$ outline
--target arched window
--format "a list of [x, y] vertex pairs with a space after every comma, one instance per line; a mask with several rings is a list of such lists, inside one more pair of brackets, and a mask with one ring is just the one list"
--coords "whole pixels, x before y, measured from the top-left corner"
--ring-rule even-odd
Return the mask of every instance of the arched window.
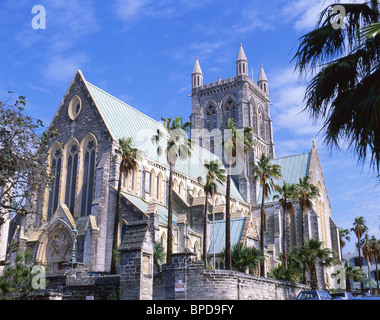
[[62, 149], [59, 147], [54, 149], [51, 155], [51, 172], [53, 179], [50, 188], [48, 206], [47, 217], [48, 222], [56, 210], [58, 206], [59, 198], [59, 189], [61, 177], [62, 161]]
[[94, 194], [95, 170], [96, 145], [94, 140], [90, 139], [85, 143], [83, 152], [84, 156], [83, 167], [83, 177], [82, 188], [81, 211], [81, 216], [86, 216], [90, 215], [91, 209], [91, 205], [93, 200]]
[[159, 173], [156, 177], [156, 193], [155, 198], [159, 201], [161, 202], [162, 200], [162, 184], [163, 178], [161, 173]]
[[119, 229], [119, 235], [118, 244], [120, 244], [122, 242], [127, 229], [127, 222], [124, 220], [120, 222]]
[[152, 199], [155, 197], [155, 177], [156, 175], [154, 170], [152, 170], [149, 175], [149, 179], [150, 195]]
[[182, 197], [184, 197], [184, 186], [183, 182], [180, 182], [178, 190], [178, 194]]
[[259, 107], [258, 111], [257, 124], [257, 132], [260, 138], [265, 139], [265, 132], [264, 119], [262, 110]]
[[128, 189], [132, 191], [136, 190], [135, 189], [135, 174], [136, 174], [135, 170], [131, 170], [130, 172], [129, 170], [128, 177]]
[[208, 105], [207, 109], [206, 107], [206, 128], [210, 131], [216, 128], [216, 110], [215, 106], [211, 105]]
[[69, 145], [67, 152], [67, 157], [66, 168], [66, 182], [65, 199], [65, 203], [72, 214], [74, 213], [74, 209], [76, 192], [77, 172], [78, 166], [79, 146], [76, 144]]
[[292, 208], [288, 210], [288, 224], [289, 236], [289, 240], [290, 248], [297, 246], [297, 227], [296, 214], [296, 210], [293, 209], [295, 208]]
[[260, 109], [258, 109], [257, 124], [257, 132], [260, 137], [261, 135], [261, 130], [262, 118], [262, 114]]
[[236, 106], [234, 101], [230, 98], [229, 98], [226, 103], [224, 107], [224, 115], [225, 121], [226, 123], [229, 118], [233, 119], [236, 124], [237, 119], [236, 116]]

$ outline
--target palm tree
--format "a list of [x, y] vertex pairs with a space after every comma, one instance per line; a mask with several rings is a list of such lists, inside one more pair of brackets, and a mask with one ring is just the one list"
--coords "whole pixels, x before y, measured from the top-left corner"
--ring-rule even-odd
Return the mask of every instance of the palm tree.
[[[204, 166], [207, 170], [206, 177], [206, 182], [204, 186], [205, 195], [204, 216], [204, 224], [203, 247], [203, 255], [205, 267], [207, 264], [207, 242], [208, 234], [207, 236], [208, 213], [208, 200], [210, 195], [214, 196], [216, 192], [217, 188], [217, 183], [221, 184], [226, 181], [226, 171], [218, 160], [212, 161], [205, 163], [204, 162]], [[198, 181], [201, 182], [202, 178], [198, 176]]]
[[[361, 241], [361, 239], [364, 233], [365, 234], [368, 230], [368, 228], [365, 223], [366, 223], [365, 219], [362, 217], [356, 217], [353, 224], [353, 228], [350, 229], [356, 236], [358, 240], [357, 243], [357, 247], [359, 255], [359, 265], [361, 269], [362, 267], [361, 247], [361, 245], [360, 247]], [[361, 291], [363, 292], [364, 290], [363, 281], [361, 281]]]
[[285, 258], [284, 256], [280, 257], [282, 263], [276, 267], [271, 269], [269, 273], [268, 272], [268, 277], [275, 279], [280, 280], [296, 283], [298, 283], [300, 279], [300, 270], [302, 270], [299, 265], [301, 264], [299, 262], [295, 263], [296, 261], [293, 257], [293, 250], [291, 250], [286, 258], [287, 262], [287, 265], [285, 265]]
[[343, 259], [343, 250], [342, 252], [344, 245], [345, 247], [346, 241], [350, 241], [350, 231], [349, 229], [339, 228], [339, 239], [341, 255], [341, 259]]
[[372, 236], [371, 240], [370, 238], [370, 247], [375, 260], [376, 271], [377, 287], [377, 291], [379, 294], [379, 275], [378, 266], [380, 255], [380, 240], [376, 239], [375, 236]]
[[[264, 256], [262, 251], [257, 249], [253, 247], [248, 247], [241, 243], [236, 243], [232, 248], [231, 252], [232, 266], [234, 270], [241, 272], [246, 272], [250, 269], [256, 268], [260, 262], [264, 261]], [[226, 254], [224, 249], [221, 254], [222, 256]]]
[[238, 130], [235, 123], [233, 119], [228, 119], [226, 123], [227, 134], [224, 138], [224, 149], [227, 160], [227, 172], [226, 195], [226, 231], [225, 248], [226, 252], [225, 257], [225, 270], [232, 270], [231, 249], [231, 221], [230, 202], [231, 180], [231, 172], [232, 166], [236, 157], [243, 157], [249, 150], [253, 148], [254, 144], [252, 137], [252, 128], [246, 127], [242, 130]]
[[154, 242], [154, 248], [153, 261], [154, 259], [153, 265], [155, 270], [159, 271], [162, 264], [165, 258], [165, 254], [164, 249], [161, 243], [159, 242]]
[[[380, 167], [380, 123], [379, 119], [380, 105], [380, 63], [379, 2], [374, 0], [363, 3], [338, 3], [330, 5], [322, 11], [315, 29], [301, 37], [299, 47], [293, 59], [296, 68], [302, 76], [308, 73], [314, 76], [308, 85], [305, 95], [305, 110], [309, 112], [313, 119], [323, 121], [325, 142], [331, 146], [339, 147], [340, 142], [347, 142], [348, 148], [356, 152], [358, 156], [358, 160], [364, 163], [369, 153], [371, 167], [379, 173]], [[345, 11], [345, 19], [340, 19], [340, 27], [335, 27], [339, 15], [332, 10], [336, 4], [341, 4]]]
[[[346, 292], [352, 292], [351, 281], [349, 280], [358, 281], [362, 281], [364, 278], [365, 273], [364, 273], [362, 269], [354, 267], [354, 266], [349, 263], [349, 261], [345, 261], [344, 266], [344, 271], [346, 288]], [[333, 273], [332, 276], [334, 277], [338, 275], [339, 271], [337, 273]]]
[[330, 249], [326, 248], [322, 248], [323, 242], [316, 239], [311, 239], [306, 241], [304, 246], [298, 248], [298, 256], [306, 270], [310, 272], [311, 287], [314, 291], [318, 289], [318, 279], [316, 267], [319, 265], [322, 267], [330, 267], [337, 263], [335, 259], [332, 257], [333, 253]]
[[[270, 157], [268, 157], [263, 153], [260, 159], [257, 164], [251, 163], [253, 169], [254, 179], [259, 181], [261, 187], [262, 197], [261, 201], [260, 222], [260, 250], [264, 253], [264, 238], [265, 220], [264, 205], [265, 199], [277, 188], [273, 180], [281, 178], [281, 165], [273, 164]], [[260, 275], [265, 277], [265, 259], [260, 266]]]
[[308, 176], [303, 176], [305, 177], [299, 179], [299, 183], [295, 185], [295, 194], [300, 205], [301, 209], [301, 215], [302, 237], [302, 246], [306, 245], [305, 244], [305, 236], [304, 215], [305, 213], [307, 208], [312, 208], [312, 204], [311, 200], [314, 199], [320, 195], [319, 193], [319, 189], [314, 185], [310, 183], [310, 177]]
[[367, 233], [366, 233], [362, 243], [362, 248], [363, 254], [366, 260], [367, 260], [368, 274], [369, 283], [370, 291], [371, 295], [373, 293], [372, 290], [372, 281], [371, 276], [370, 265], [374, 257], [371, 245], [371, 242]]
[[[294, 196], [295, 189], [295, 185], [290, 183], [284, 182], [282, 186], [282, 187], [277, 186], [276, 190], [282, 194], [282, 198], [279, 201], [283, 210], [283, 232], [282, 243], [284, 262], [284, 266], [286, 270], [287, 268], [287, 259], [286, 238], [286, 229], [287, 211], [291, 209], [292, 208], [292, 204], [288, 200]], [[276, 194], [273, 198], [273, 201], [274, 200], [280, 197]]]
[[111, 270], [112, 274], [116, 273], [116, 261], [118, 242], [118, 232], [120, 216], [120, 201], [121, 189], [123, 177], [125, 177], [133, 171], [137, 166], [137, 162], [139, 155], [138, 149], [133, 147], [133, 139], [129, 137], [119, 139], [119, 144], [118, 149], [115, 150], [116, 154], [114, 160], [119, 154], [121, 157], [121, 161], [119, 167], [119, 176], [116, 200], [115, 218], [114, 222], [113, 243]]
[[169, 164], [168, 208], [168, 222], [167, 229], [168, 227], [167, 242], [167, 263], [171, 265], [173, 249], [172, 245], [173, 231], [172, 227], [173, 215], [173, 178], [174, 166], [179, 158], [185, 159], [191, 155], [191, 141], [188, 137], [188, 132], [192, 123], [188, 122], [184, 123], [182, 118], [179, 116], [174, 119], [168, 118], [161, 118], [163, 122], [162, 130], [157, 128], [157, 134], [152, 137], [152, 141], [157, 144], [157, 151], [158, 155], [161, 155], [163, 151], [160, 143], [163, 139], [165, 143], [164, 149], [166, 157]]

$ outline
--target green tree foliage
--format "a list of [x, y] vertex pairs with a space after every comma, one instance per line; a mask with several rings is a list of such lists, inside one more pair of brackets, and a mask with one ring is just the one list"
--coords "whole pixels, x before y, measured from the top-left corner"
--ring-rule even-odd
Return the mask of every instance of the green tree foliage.
[[[31, 251], [25, 251], [23, 254], [19, 253], [17, 254], [13, 263], [5, 268], [0, 278], [0, 300], [25, 300], [30, 298], [30, 294], [33, 290], [42, 288], [39, 286], [42, 284], [36, 282], [36, 278], [37, 272], [35, 272], [35, 265], [29, 264], [26, 262], [31, 255]], [[41, 267], [40, 270], [41, 273]]]
[[[246, 272], [247, 270], [256, 268], [259, 264], [261, 262], [265, 259], [262, 251], [257, 249], [253, 247], [248, 247], [240, 243], [238, 243], [233, 246], [231, 251], [232, 269], [241, 272]], [[225, 256], [227, 250], [224, 249], [221, 254]]]
[[[305, 109], [313, 119], [322, 121], [325, 141], [329, 146], [341, 148], [342, 144], [347, 144], [348, 148], [356, 153], [359, 161], [364, 161], [369, 157], [371, 168], [380, 173], [380, 55], [379, 4], [378, 0], [373, 0], [362, 3], [342, 3], [338, 1], [334, 4], [327, 6], [321, 13], [315, 29], [301, 37], [298, 49], [293, 59], [296, 64], [296, 68], [302, 76], [309, 73], [314, 76], [309, 83], [304, 97]], [[337, 4], [344, 8], [344, 19], [338, 10], [333, 10]]]
[[[251, 163], [253, 170], [254, 178], [257, 182], [258, 179], [261, 189], [261, 197], [260, 224], [260, 250], [264, 252], [264, 226], [265, 218], [264, 209], [265, 199], [270, 196], [271, 193], [278, 189], [274, 182], [275, 179], [281, 178], [281, 165], [273, 164], [270, 157], [268, 157], [263, 153], [260, 159], [257, 164]], [[264, 260], [260, 268], [260, 275], [264, 276], [265, 271]]]

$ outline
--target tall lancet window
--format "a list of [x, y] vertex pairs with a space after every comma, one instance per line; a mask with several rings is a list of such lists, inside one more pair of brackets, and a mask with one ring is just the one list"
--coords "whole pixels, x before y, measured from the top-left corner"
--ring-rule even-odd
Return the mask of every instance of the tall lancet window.
[[72, 214], [74, 213], [75, 198], [76, 192], [77, 174], [78, 164], [78, 157], [79, 149], [78, 145], [74, 144], [75, 145], [70, 146], [68, 151], [67, 158], [67, 165], [66, 184], [65, 199], [65, 203], [69, 209]]
[[61, 177], [62, 157], [62, 152], [61, 148], [57, 148], [52, 152], [51, 163], [51, 173], [53, 177], [53, 179], [50, 188], [48, 206], [47, 217], [48, 222], [56, 210], [58, 206], [59, 198], [59, 189]]
[[225, 121], [226, 123], [229, 118], [233, 119], [236, 124], [237, 119], [236, 114], [236, 107], [234, 101], [230, 98], [229, 98], [226, 103], [224, 109], [224, 115]]
[[91, 209], [91, 204], [93, 200], [94, 190], [95, 162], [96, 148], [95, 141], [91, 139], [85, 145], [84, 155], [83, 178], [82, 190], [81, 209], [81, 216], [86, 216], [90, 215]]
[[216, 110], [215, 106], [211, 105], [209, 105], [206, 109], [206, 128], [210, 131], [216, 128]]

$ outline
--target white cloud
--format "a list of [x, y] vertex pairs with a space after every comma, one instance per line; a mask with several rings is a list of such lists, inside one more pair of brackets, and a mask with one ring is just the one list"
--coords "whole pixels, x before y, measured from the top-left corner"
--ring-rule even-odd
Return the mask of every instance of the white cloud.
[[270, 80], [271, 99], [273, 104], [271, 108], [271, 113], [276, 130], [286, 130], [290, 133], [295, 135], [298, 137], [306, 137], [311, 138], [315, 137], [320, 129], [319, 125], [313, 123], [307, 112], [303, 111], [303, 103], [306, 86], [304, 83], [300, 83], [298, 76], [294, 73], [292, 68], [288, 68], [275, 70], [271, 71]]
[[69, 56], [59, 55], [55, 55], [50, 58], [48, 63], [42, 72], [45, 77], [52, 81], [57, 82], [65, 81], [66, 82], [71, 80], [75, 74], [76, 70], [83, 68], [83, 66], [89, 62], [89, 57], [84, 53], [76, 53]]

